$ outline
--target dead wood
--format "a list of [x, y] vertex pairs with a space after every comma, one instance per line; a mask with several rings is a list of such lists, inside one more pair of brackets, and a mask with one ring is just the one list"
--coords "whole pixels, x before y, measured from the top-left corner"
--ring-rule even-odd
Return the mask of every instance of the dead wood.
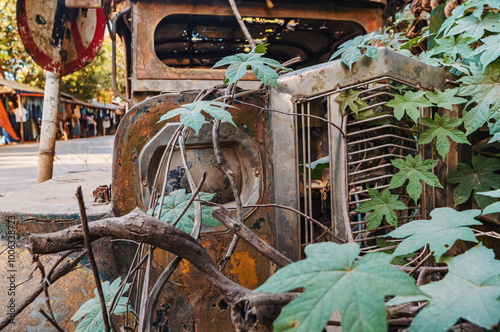
[[[103, 237], [109, 237], [117, 239], [125, 239], [145, 243], [170, 252], [187, 260], [195, 266], [216, 288], [230, 305], [233, 311], [232, 316], [235, 327], [241, 331], [253, 331], [259, 324], [269, 327], [285, 305], [298, 295], [294, 293], [269, 294], [258, 292], [254, 293], [229, 279], [221, 273], [205, 249], [192, 237], [188, 234], [147, 214], [142, 209], [137, 208], [125, 216], [102, 219], [89, 224], [89, 238], [93, 241]], [[30, 236], [29, 241], [30, 251], [37, 254], [49, 254], [79, 248], [84, 248], [84, 237], [81, 225], [76, 225], [61, 231], [47, 234], [35, 234]]]
[[212, 212], [212, 216], [218, 220], [240, 237], [251, 246], [281, 268], [282, 267], [294, 262], [282, 254], [273, 247], [264, 241], [249, 229], [242, 223], [238, 222], [228, 210], [222, 207]]

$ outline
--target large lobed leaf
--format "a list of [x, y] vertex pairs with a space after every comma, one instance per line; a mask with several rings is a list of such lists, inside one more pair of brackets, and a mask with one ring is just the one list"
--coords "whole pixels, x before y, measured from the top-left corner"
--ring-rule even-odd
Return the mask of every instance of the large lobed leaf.
[[430, 127], [419, 136], [418, 144], [427, 144], [432, 142], [435, 137], [436, 139], [436, 147], [438, 152], [442, 157], [444, 159], [449, 151], [450, 145], [448, 138], [458, 143], [466, 144], [470, 145], [464, 132], [454, 128], [462, 124], [462, 119], [458, 118], [450, 119], [449, 114], [445, 114], [442, 118], [437, 112], [434, 120], [430, 118], [423, 118], [422, 121], [425, 126]]
[[473, 232], [468, 226], [479, 225], [483, 224], [475, 219], [481, 212], [480, 210], [469, 210], [458, 212], [451, 208], [436, 208], [430, 214], [432, 220], [416, 220], [408, 223], [387, 234], [386, 237], [401, 238], [405, 238], [395, 250], [394, 255], [396, 256], [408, 254], [416, 251], [428, 244], [431, 251], [434, 251], [434, 255], [438, 261], [445, 252], [459, 239], [474, 242], [478, 242]]
[[478, 192], [488, 191], [491, 189], [500, 189], [500, 175], [495, 173], [496, 171], [500, 170], [500, 159], [484, 157], [480, 155], [477, 155], [472, 158], [472, 168], [468, 164], [458, 163], [458, 169], [450, 174], [447, 179], [451, 183], [458, 184], [453, 191], [453, 195], [455, 206], [459, 205], [467, 201], [470, 197], [472, 193], [474, 193], [474, 197], [479, 206], [483, 208], [496, 201], [494, 198], [477, 195]]
[[[99, 332], [104, 330], [104, 324], [100, 302], [97, 291], [97, 289], [94, 289], [95, 297], [84, 303], [73, 316], [71, 320], [75, 322], [81, 320], [76, 329], [75, 332]], [[111, 308], [112, 301], [119, 289], [121, 283], [121, 279], [119, 276], [114, 282], [110, 284], [109, 281], [104, 282], [101, 284], [106, 305], [108, 312]], [[128, 297], [121, 296], [118, 301], [113, 314], [120, 315], [126, 312]], [[124, 286], [123, 293], [127, 291], [131, 284], [129, 283]]]
[[482, 66], [482, 71], [484, 72], [489, 64], [497, 60], [500, 56], [500, 47], [498, 47], [500, 44], [500, 33], [495, 35], [489, 36], [481, 39], [482, 45], [475, 49], [470, 55], [471, 58], [477, 55], [480, 55], [480, 62]]
[[416, 203], [422, 192], [422, 186], [421, 181], [423, 181], [429, 185], [436, 187], [442, 188], [442, 187], [436, 175], [428, 171], [437, 165], [437, 161], [433, 160], [422, 160], [420, 155], [413, 157], [411, 155], [407, 155], [406, 160], [400, 159], [391, 160], [391, 164], [400, 170], [392, 178], [388, 189], [392, 189], [400, 187], [408, 180], [408, 184], [406, 189], [408, 194]]
[[180, 114], [180, 122], [193, 129], [198, 133], [205, 121], [205, 117], [201, 112], [201, 110], [209, 114], [213, 117], [230, 123], [236, 127], [236, 125], [233, 121], [231, 113], [224, 109], [227, 108], [237, 108], [235, 107], [221, 102], [213, 101], [208, 101], [202, 100], [200, 101], [196, 101], [192, 103], [181, 105], [179, 108], [171, 110], [162, 116], [158, 122], [170, 119]]
[[465, 38], [470, 38], [474, 41], [479, 40], [485, 33], [485, 31], [494, 32], [500, 32], [500, 14], [496, 14], [492, 12], [488, 12], [482, 19], [477, 17], [474, 15], [469, 15], [455, 21], [456, 25], [451, 28], [448, 32], [448, 35], [456, 35], [461, 34]]
[[403, 210], [407, 209], [404, 203], [398, 200], [399, 195], [392, 195], [388, 189], [380, 193], [377, 189], [368, 188], [368, 192], [370, 196], [371, 200], [360, 204], [355, 210], [356, 211], [362, 213], [370, 212], [366, 219], [367, 225], [367, 230], [374, 229], [380, 225], [384, 217], [389, 224], [397, 228], [397, 216], [394, 210]]
[[[475, 75], [462, 77], [458, 81], [462, 83], [458, 93], [459, 96], [470, 97], [469, 105], [474, 105], [472, 109], [468, 110], [463, 116], [465, 128], [469, 134], [475, 131], [486, 123], [486, 122], [497, 113], [500, 121], [500, 67], [493, 65], [488, 66], [484, 73], [475, 73]], [[489, 129], [495, 134], [496, 125]]]
[[[161, 213], [160, 220], [170, 224], [174, 222], [182, 212], [192, 195], [191, 193], [186, 194], [185, 189], [181, 189], [169, 193], [164, 199]], [[192, 232], [194, 224], [193, 221], [195, 212], [194, 205], [192, 203], [176, 225], [176, 227], [189, 234]], [[202, 224], [210, 226], [216, 226], [221, 223], [210, 214], [215, 210], [214, 209], [205, 205], [201, 205], [202, 213]], [[208, 201], [212, 200], [215, 194], [200, 192], [198, 194], [201, 201]], [[160, 207], [156, 207], [153, 215], [156, 217]], [[149, 215], [153, 213], [152, 208], [148, 211]]]
[[367, 103], [359, 98], [360, 91], [353, 89], [351, 89], [347, 92], [344, 90], [340, 92], [340, 94], [334, 99], [341, 104], [340, 106], [342, 113], [345, 113], [347, 107], [358, 116], [358, 110], [369, 106]]
[[338, 55], [341, 55], [341, 61], [345, 64], [351, 69], [353, 64], [360, 59], [362, 54], [361, 49], [364, 45], [364, 44], [368, 37], [368, 35], [362, 35], [354, 38], [342, 44], [336, 52], [331, 56], [330, 61], [334, 60]]
[[282, 309], [280, 316], [274, 321], [274, 331], [305, 331], [309, 332], [322, 331], [334, 310], [340, 311], [342, 328], [343, 332], [360, 331], [385, 331], [387, 327], [386, 314], [384, 304], [384, 296], [397, 294], [411, 296], [422, 294], [416, 286], [413, 279], [398, 269], [390, 265], [391, 256], [383, 253], [372, 253], [366, 255], [354, 262], [360, 251], [359, 246], [354, 243], [343, 244], [327, 243], [311, 244], [305, 248], [307, 259], [289, 265], [279, 270], [255, 291], [278, 293], [305, 286], [305, 292]]
[[[431, 297], [428, 305], [415, 317], [410, 328], [410, 332], [423, 332], [448, 331], [461, 318], [488, 330], [500, 322], [500, 261], [495, 259], [494, 251], [486, 248], [480, 244], [456, 257], [446, 259], [449, 271], [442, 280], [422, 286], [420, 289]], [[410, 301], [425, 300], [425, 298], [409, 297], [396, 297], [387, 304], [403, 303]]]
[[[485, 208], [484, 209], [482, 215], [484, 215], [496, 213], [500, 213], [500, 202], [497, 201], [489, 205]], [[495, 198], [500, 198], [500, 190], [493, 190], [495, 191], [481, 192], [477, 192], [478, 195], [482, 195]]]
[[267, 49], [267, 44], [259, 44], [249, 53], [241, 53], [225, 57], [214, 65], [213, 68], [228, 66], [225, 77], [229, 84], [235, 83], [243, 77], [247, 73], [247, 69], [251, 68], [256, 77], [266, 85], [270, 85], [278, 89], [277, 85], [278, 73], [273, 69], [279, 69], [288, 71], [290, 70], [277, 61], [263, 56]]
[[386, 106], [392, 107], [394, 110], [394, 115], [398, 120], [402, 119], [405, 113], [416, 123], [417, 123], [420, 116], [420, 107], [430, 107], [434, 105], [430, 102], [424, 97], [425, 91], [421, 91], [417, 92], [408, 91], [403, 95], [395, 95], [393, 99], [387, 102]]

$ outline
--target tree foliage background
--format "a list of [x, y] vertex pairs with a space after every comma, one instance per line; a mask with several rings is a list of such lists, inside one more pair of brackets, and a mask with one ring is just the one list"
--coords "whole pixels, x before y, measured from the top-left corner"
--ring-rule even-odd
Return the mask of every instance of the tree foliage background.
[[[16, 1], [0, 0], [0, 13], [2, 13], [2, 20], [0, 20], [0, 78], [11, 80], [37, 87], [44, 88], [45, 78], [45, 71], [35, 63], [30, 55], [26, 52], [17, 29], [16, 14]], [[96, 98], [100, 92], [106, 91], [112, 91], [111, 72], [111, 51], [112, 47], [111, 40], [108, 33], [106, 33], [102, 48], [92, 63], [88, 65], [81, 70], [72, 74], [63, 77], [62, 91], [70, 94], [82, 99], [89, 99]], [[118, 85], [122, 92], [125, 90], [125, 79], [124, 56], [121, 50], [121, 42], [117, 38], [117, 75]]]

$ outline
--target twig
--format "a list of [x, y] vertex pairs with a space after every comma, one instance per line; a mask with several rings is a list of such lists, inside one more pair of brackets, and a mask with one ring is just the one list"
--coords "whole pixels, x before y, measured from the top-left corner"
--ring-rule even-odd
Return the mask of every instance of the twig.
[[[172, 274], [175, 270], [180, 262], [182, 261], [182, 257], [176, 257], [159, 276], [150, 292], [145, 304], [144, 330], [147, 331], [151, 330], [151, 324], [153, 317], [153, 311], [157, 304], [160, 293], [169, 279]], [[193, 193], [190, 199], [177, 218], [171, 225], [174, 227], [186, 212], [197, 196], [203, 185], [205, 181], [207, 176], [207, 172], [204, 172], [200, 181], [196, 189]], [[198, 233], [193, 226], [192, 235]]]
[[280, 267], [282, 267], [292, 263], [293, 261], [279, 252], [269, 244], [264, 241], [242, 223], [235, 219], [229, 211], [223, 207], [222, 207], [212, 212], [212, 216], [221, 222], [251, 246], [270, 260]]
[[427, 249], [427, 243], [422, 250], [422, 252], [415, 258], [411, 261], [404, 265], [405, 267], [408, 266], [409, 266], [420, 259], [424, 254], [425, 252], [426, 247]]
[[115, 295], [111, 303], [110, 310], [110, 312], [114, 312], [115, 308], [118, 303], [118, 299], [121, 295], [130, 276], [135, 273], [148, 257], [148, 255], [145, 255], [134, 267], [134, 264], [137, 259], [139, 251], [136, 251], [136, 255], [135, 255], [132, 263], [126, 277], [124, 279], [120, 286], [118, 291]]
[[110, 331], [110, 327], [107, 309], [105, 299], [103, 293], [102, 287], [97, 267], [93, 253], [91, 243], [89, 232], [87, 217], [85, 207], [81, 186], [80, 185], [77, 189], [76, 195], [80, 211], [82, 231], [83, 232], [84, 242], [91, 268], [94, 278], [101, 306], [105, 331], [108, 332]]
[[[425, 268], [427, 271], [427, 273], [435, 273], [448, 272], [448, 267], [432, 267], [426, 266]], [[408, 273], [414, 269], [413, 267], [407, 267], [395, 265], [391, 265], [403, 271]], [[419, 274], [423, 268], [424, 267], [420, 267], [413, 273], [418, 272]]]
[[420, 271], [420, 272], [417, 279], [417, 286], [422, 286], [424, 283], [424, 279], [426, 276], [428, 271], [426, 267], [423, 267]]
[[411, 276], [412, 274], [418, 270], [418, 268], [422, 266], [422, 265], [436, 252], [432, 251], [422, 259], [409, 273], [407, 274]]
[[[13, 322], [11, 321], [20, 313], [40, 295], [44, 289], [42, 284], [29, 295], [26, 298], [19, 302], [16, 301], [17, 306], [13, 317], [12, 317], [10, 313], [4, 316], [0, 320], [0, 330], [4, 329], [8, 325]], [[53, 273], [49, 273], [47, 278], [51, 284], [54, 284], [57, 280], [73, 270], [73, 269], [87, 253], [84, 251], [71, 263], [66, 262], [58, 268], [53, 271]]]
[[[222, 170], [228, 179], [235, 199], [235, 205], [237, 213], [237, 219], [241, 225], [243, 224], [244, 216], [241, 199], [239, 193], [238, 187], [234, 177], [234, 172], [230, 169], [226, 159], [224, 156], [220, 147], [219, 132], [221, 120], [219, 119], [215, 119], [213, 124], [212, 133], [212, 138], [215, 156], [219, 166]], [[222, 270], [225, 266], [236, 249], [239, 239], [238, 235], [235, 233], [226, 253], [219, 263], [219, 269]], [[228, 86], [224, 94], [226, 96], [231, 93], [232, 97], [224, 99], [224, 103], [228, 104], [233, 102], [236, 89], [237, 82]]]
[[496, 239], [500, 239], [500, 234], [497, 234], [499, 233], [493, 231], [485, 232], [480, 231], [476, 229], [472, 229], [476, 236], [488, 236]]
[[[187, 134], [188, 127], [185, 127], [178, 139], [181, 155], [182, 162], [186, 172], [185, 173], [187, 179], [192, 193], [196, 191], [197, 186], [194, 180], [191, 172], [188, 165], [187, 161], [185, 143], [185, 138]], [[201, 203], [199, 199], [194, 201], [194, 222], [193, 231], [191, 235], [196, 239], [198, 238], [201, 228], [202, 216]], [[193, 195], [193, 197], [199, 197], [199, 195]]]
[[59, 331], [61, 332], [65, 332], [58, 324], [53, 318], [49, 317], [49, 316], [43, 309], [39, 309], [39, 311], [47, 320], [52, 325]]
[[172, 226], [176, 226], [176, 225], [180, 220], [189, 208], [197, 196], [203, 185], [207, 177], [207, 173], [205, 172], [204, 172], [200, 181], [197, 187], [190, 198], [185, 206], [174, 222], [171, 223]]
[[276, 204], [259, 204], [255, 205], [245, 205], [244, 208], [249, 208], [249, 207], [253, 208], [264, 207], [272, 207], [279, 208], [291, 211], [296, 213], [310, 221], [311, 221], [328, 233], [336, 240], [342, 243], [345, 243], [346, 241], [342, 239], [337, 236], [327, 227], [318, 221], [304, 213], [298, 210], [284, 205]]
[[343, 137], [345, 138], [346, 136], [345, 132], [337, 125], [331, 121], [322, 117], [309, 114], [303, 114], [291, 113], [275, 110], [277, 109], [271, 109], [263, 107], [250, 103], [245, 102], [237, 99], [234, 100], [234, 101], [248, 106], [252, 106], [256, 108], [263, 110], [261, 111], [266, 111], [273, 112], [286, 115], [302, 117], [308, 117], [320, 120], [329, 124], [336, 128], [338, 130], [339, 130]]
[[234, 0], [229, 0], [229, 2], [235, 17], [240, 27], [248, 41], [252, 49], [255, 47], [255, 44], [252, 37], [249, 32], [243, 21], [238, 9]]
[[153, 319], [153, 313], [158, 301], [160, 293], [172, 274], [175, 270], [182, 260], [182, 257], [176, 256], [172, 261], [162, 273], [158, 278], [153, 287], [146, 302], [145, 311], [146, 315], [145, 319], [145, 331], [151, 330], [151, 323]]
[[50, 302], [50, 297], [47, 286], [50, 285], [50, 284], [46, 277], [44, 265], [40, 262], [38, 255], [33, 255], [33, 260], [37, 265], [37, 267], [40, 271], [42, 279], [42, 284], [45, 295], [45, 299], [46, 305], [53, 320], [54, 319], [55, 321], [55, 317], [52, 310]]

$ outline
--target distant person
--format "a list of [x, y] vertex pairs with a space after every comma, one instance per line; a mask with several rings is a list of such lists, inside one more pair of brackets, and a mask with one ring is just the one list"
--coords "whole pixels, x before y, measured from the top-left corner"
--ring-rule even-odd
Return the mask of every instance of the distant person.
[[95, 120], [93, 115], [92, 114], [88, 116], [87, 115], [88, 129], [88, 136], [91, 137], [95, 137], [96, 133], [96, 124], [97, 124]]

